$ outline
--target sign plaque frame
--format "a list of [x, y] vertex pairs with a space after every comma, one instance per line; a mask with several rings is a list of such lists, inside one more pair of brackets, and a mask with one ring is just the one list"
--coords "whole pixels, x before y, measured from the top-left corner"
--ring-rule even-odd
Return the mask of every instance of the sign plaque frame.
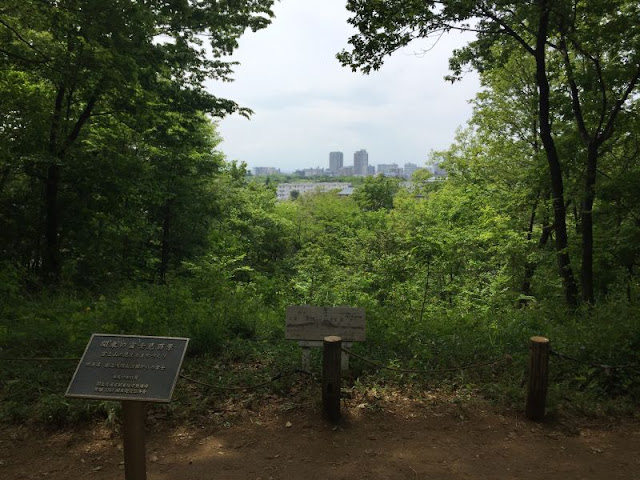
[[[353, 342], [366, 341], [366, 317], [364, 308], [349, 307], [306, 306], [303, 306], [290, 306], [286, 307], [285, 326], [285, 339], [296, 340], [302, 349], [302, 368], [308, 371], [310, 367], [310, 348], [323, 346], [324, 339], [328, 336], [339, 336], [343, 341], [342, 346], [350, 348]], [[343, 351], [341, 355], [341, 362], [342, 370], [349, 370], [349, 355]]]
[[340, 336], [344, 341], [351, 342], [356, 341], [360, 342], [366, 340], [366, 323], [365, 312], [364, 308], [346, 307], [300, 306], [289, 306], [286, 310], [285, 338], [293, 340], [312, 341], [322, 342], [326, 336]]
[[169, 403], [172, 396], [186, 351], [189, 339], [180, 337], [159, 337], [109, 334], [93, 334], [76, 369], [66, 392], [67, 397], [91, 399]]
[[188, 345], [189, 339], [180, 337], [161, 337], [108, 334], [93, 334], [88, 343], [67, 389], [65, 396], [75, 398], [121, 401], [123, 412], [123, 436], [125, 480], [146, 480], [145, 402], [169, 403], [173, 394]]

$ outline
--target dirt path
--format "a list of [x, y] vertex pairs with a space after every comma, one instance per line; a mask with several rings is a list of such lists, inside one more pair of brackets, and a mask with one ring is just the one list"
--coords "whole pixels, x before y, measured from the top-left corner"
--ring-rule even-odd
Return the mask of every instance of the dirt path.
[[[589, 424], [585, 421], [539, 425], [524, 420], [517, 414], [498, 414], [480, 402], [462, 407], [448, 403], [409, 400], [396, 395], [382, 403], [373, 405], [356, 400], [347, 401], [343, 409], [346, 418], [336, 429], [324, 421], [315, 405], [264, 408], [246, 412], [230, 424], [213, 417], [210, 422], [169, 428], [166, 421], [150, 418], [147, 445], [148, 480], [279, 479], [492, 479], [611, 479], [640, 480], [640, 422], [627, 419], [614, 426], [602, 420]], [[122, 445], [119, 434], [102, 426], [44, 434], [24, 428], [9, 428], [0, 439], [0, 478], [7, 480], [30, 479], [91, 479], [102, 480], [124, 478]]]

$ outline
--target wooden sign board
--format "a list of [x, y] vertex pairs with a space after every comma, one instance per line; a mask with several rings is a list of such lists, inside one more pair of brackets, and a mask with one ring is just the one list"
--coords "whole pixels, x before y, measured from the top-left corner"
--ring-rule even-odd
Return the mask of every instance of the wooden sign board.
[[289, 306], [286, 310], [286, 319], [285, 338], [293, 340], [321, 341], [327, 336], [340, 336], [344, 342], [361, 341], [366, 341], [366, 325], [365, 312], [363, 308], [340, 307]]
[[66, 392], [66, 396], [71, 397], [92, 399], [159, 402], [169, 402], [176, 384], [189, 339], [188, 338], [93, 334], [88, 344]]

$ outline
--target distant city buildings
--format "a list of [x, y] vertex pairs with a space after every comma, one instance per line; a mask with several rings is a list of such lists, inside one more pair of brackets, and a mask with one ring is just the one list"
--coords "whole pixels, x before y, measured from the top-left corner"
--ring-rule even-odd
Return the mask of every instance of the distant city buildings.
[[304, 177], [310, 177], [321, 176], [325, 175], [325, 170], [319, 167], [315, 168], [311, 168], [305, 169], [302, 172]]
[[[319, 177], [336, 177], [367, 176], [380, 175], [392, 177], [403, 178], [410, 181], [416, 171], [422, 169], [429, 171], [432, 175], [429, 181], [434, 181], [446, 178], [447, 174], [446, 170], [442, 168], [438, 162], [421, 167], [414, 163], [407, 162], [401, 167], [396, 163], [388, 163], [378, 164], [377, 168], [369, 164], [368, 152], [364, 148], [353, 153], [354, 162], [353, 166], [344, 166], [344, 154], [340, 151], [335, 151], [329, 152], [329, 169], [319, 167], [296, 170], [294, 174], [300, 177], [310, 178]], [[253, 170], [255, 176], [264, 176], [280, 173], [280, 169], [272, 167], [255, 167]], [[318, 185], [318, 183], [310, 185]], [[312, 187], [304, 187], [308, 189]]]
[[[309, 177], [321, 175], [330, 176], [366, 176], [381, 175], [393, 177], [404, 178], [410, 180], [414, 172], [421, 168], [417, 164], [406, 162], [402, 168], [396, 163], [382, 164], [378, 164], [377, 168], [369, 164], [368, 152], [365, 148], [354, 152], [354, 161], [353, 166], [344, 166], [344, 154], [340, 151], [335, 151], [329, 152], [329, 169], [323, 170], [318, 168], [301, 170], [295, 172], [301, 176]], [[434, 177], [439, 177], [446, 176], [446, 172], [437, 166], [430, 169]]]
[[257, 176], [266, 176], [280, 173], [280, 169], [272, 167], [254, 167], [254, 175]]
[[403, 172], [403, 176], [408, 179], [411, 179], [412, 176], [415, 171], [419, 169], [418, 165], [411, 163], [405, 163], [404, 166]]
[[368, 163], [368, 152], [364, 149], [354, 152], [354, 175], [359, 176], [366, 176], [369, 174]]
[[276, 191], [278, 200], [282, 201], [292, 199], [299, 195], [307, 194], [313, 192], [326, 192], [336, 190], [340, 193], [346, 190], [350, 192], [351, 184], [344, 182], [319, 182], [313, 183], [309, 182], [305, 183], [299, 182], [301, 183], [282, 183], [278, 185]]
[[403, 170], [399, 168], [397, 164], [393, 163], [394, 164], [379, 164], [377, 167], [377, 173], [380, 175], [396, 177], [402, 176]]
[[343, 158], [344, 160], [343, 152], [336, 151], [334, 152], [330, 152], [329, 157], [329, 170], [337, 174], [343, 166]]
[[433, 177], [431, 177], [435, 180], [446, 178], [448, 174], [445, 169], [442, 168], [439, 163], [434, 163], [426, 166], [426, 169], [432, 173]]
[[[364, 149], [354, 152], [354, 166], [344, 166], [344, 154], [340, 151], [329, 152], [329, 169], [319, 167], [296, 170], [294, 174], [305, 178], [336, 176], [344, 177], [380, 175], [406, 179], [400, 183], [401, 188], [412, 190], [415, 186], [411, 180], [414, 173], [418, 170], [428, 170], [432, 175], [427, 181], [431, 182], [446, 179], [448, 174], [437, 161], [420, 168], [417, 164], [407, 162], [401, 167], [396, 163], [377, 164], [377, 168], [368, 163], [368, 152]], [[339, 196], [350, 196], [358, 187], [346, 182], [336, 182], [312, 181], [289, 183], [281, 183], [277, 185], [276, 192], [278, 201], [293, 200], [300, 196], [314, 192], [323, 192], [336, 191]], [[254, 172], [255, 176], [280, 173], [280, 170], [272, 167], [255, 167]]]
[[354, 176], [354, 167], [352, 166], [344, 166], [346, 167], [342, 167], [338, 172], [339, 175], [342, 176]]

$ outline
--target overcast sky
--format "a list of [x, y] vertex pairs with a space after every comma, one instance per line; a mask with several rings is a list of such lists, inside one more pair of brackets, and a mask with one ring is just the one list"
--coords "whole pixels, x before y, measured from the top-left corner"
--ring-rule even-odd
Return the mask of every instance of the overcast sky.
[[219, 131], [224, 140], [220, 148], [230, 160], [245, 161], [251, 169], [259, 166], [280, 168], [284, 172], [313, 167], [329, 168], [329, 151], [343, 151], [345, 166], [353, 165], [353, 152], [363, 148], [368, 151], [370, 165], [395, 162], [400, 166], [407, 162], [425, 165], [429, 151], [447, 148], [454, 138], [456, 128], [465, 125], [471, 113], [469, 102], [480, 88], [476, 74], [467, 74], [463, 80], [452, 85], [442, 79], [448, 72], [448, 60], [452, 49], [465, 44], [471, 38], [458, 33], [447, 34], [434, 46], [432, 41], [413, 44], [389, 57], [382, 69], [367, 76], [340, 66], [334, 55], [345, 47], [352, 32], [343, 0], [283, 0], [275, 5], [275, 18], [269, 27], [256, 33], [248, 33], [240, 39], [240, 47], [232, 58], [242, 63], [235, 70], [233, 83], [208, 83], [207, 88], [217, 96], [232, 99], [255, 112], [250, 121], [236, 114], [220, 121]]

